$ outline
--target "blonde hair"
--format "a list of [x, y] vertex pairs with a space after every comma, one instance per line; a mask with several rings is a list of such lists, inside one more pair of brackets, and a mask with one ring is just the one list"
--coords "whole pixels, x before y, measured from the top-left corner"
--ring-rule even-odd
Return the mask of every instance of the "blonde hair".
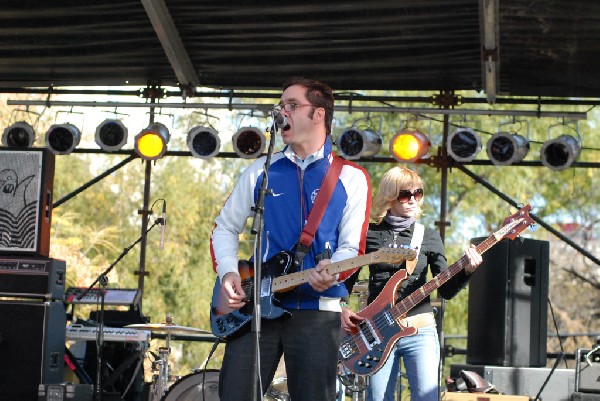
[[[411, 187], [424, 188], [422, 180], [418, 173], [414, 171], [404, 167], [397, 166], [387, 171], [380, 180], [378, 191], [372, 202], [371, 215], [371, 219], [376, 223], [380, 223], [383, 219], [396, 200], [400, 190], [410, 189]], [[422, 215], [422, 205], [424, 201], [422, 198], [418, 203], [418, 209], [415, 215], [417, 219]]]

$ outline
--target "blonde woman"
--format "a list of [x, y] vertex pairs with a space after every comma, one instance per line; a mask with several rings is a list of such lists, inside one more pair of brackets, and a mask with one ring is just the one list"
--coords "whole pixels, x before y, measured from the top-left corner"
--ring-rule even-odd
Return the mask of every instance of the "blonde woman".
[[[366, 253], [372, 252], [384, 247], [397, 247], [411, 244], [419, 246], [417, 262], [413, 272], [398, 288], [397, 300], [401, 300], [423, 286], [427, 281], [427, 274], [429, 270], [434, 276], [447, 269], [447, 262], [441, 237], [436, 230], [422, 226], [418, 221], [423, 212], [422, 209], [425, 193], [424, 183], [418, 173], [410, 169], [397, 166], [385, 173], [380, 182], [378, 191], [372, 203], [371, 221], [367, 235]], [[438, 401], [438, 368], [440, 357], [440, 347], [433, 310], [429, 296], [408, 313], [407, 324], [418, 328], [418, 333], [413, 336], [400, 338], [389, 358], [380, 370], [371, 377], [367, 389], [367, 400], [372, 401], [394, 401], [396, 384], [400, 366], [400, 357], [403, 360], [410, 387], [412, 401]], [[467, 284], [469, 275], [483, 260], [473, 246], [465, 251], [470, 264], [452, 279], [438, 289], [443, 299], [451, 299]], [[406, 269], [406, 263], [395, 265], [382, 263], [369, 266], [369, 294], [367, 302], [371, 303], [380, 293], [391, 276], [400, 269]], [[361, 318], [345, 306], [342, 313], [342, 328], [349, 333]], [[345, 282], [350, 293], [358, 272]]]

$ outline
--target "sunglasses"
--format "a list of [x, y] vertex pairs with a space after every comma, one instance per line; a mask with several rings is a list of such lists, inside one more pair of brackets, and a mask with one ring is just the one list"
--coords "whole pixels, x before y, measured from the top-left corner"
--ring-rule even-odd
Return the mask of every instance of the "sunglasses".
[[424, 197], [424, 192], [422, 188], [419, 188], [412, 192], [409, 190], [400, 190], [397, 199], [400, 203], [405, 203], [409, 202], [410, 198], [413, 197], [417, 203], [419, 201]]

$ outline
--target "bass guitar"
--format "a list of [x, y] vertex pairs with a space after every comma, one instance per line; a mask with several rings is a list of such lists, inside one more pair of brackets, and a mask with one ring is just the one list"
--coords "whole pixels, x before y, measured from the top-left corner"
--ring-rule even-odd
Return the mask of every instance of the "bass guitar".
[[[281, 251], [262, 265], [262, 271], [260, 283], [260, 302], [262, 318], [273, 319], [289, 314], [286, 310], [280, 307], [274, 293], [288, 291], [308, 281], [310, 269], [291, 273], [289, 271], [293, 261], [293, 253], [286, 251]], [[222, 298], [220, 281], [218, 277], [214, 287], [210, 311], [211, 330], [214, 335], [225, 340], [252, 320], [252, 305], [254, 285], [254, 270], [248, 261], [240, 261], [238, 266], [242, 282], [242, 287], [246, 295], [246, 305], [239, 310], [228, 308]], [[326, 267], [326, 271], [332, 275], [373, 263], [393, 263], [398, 264], [406, 260], [414, 260], [416, 256], [415, 250], [407, 248], [382, 248], [377, 251], [331, 264]]]
[[[417, 305], [433, 291], [438, 288], [470, 263], [465, 255], [447, 269], [405, 298], [396, 304], [397, 287], [408, 277], [405, 269], [400, 270], [391, 277], [384, 287], [380, 295], [369, 305], [357, 314], [365, 319], [358, 322], [355, 332], [344, 337], [341, 342], [338, 354], [340, 362], [350, 371], [359, 375], [372, 375], [380, 369], [388, 358], [395, 345], [400, 338], [417, 334], [417, 329], [400, 323], [411, 309]], [[482, 254], [504, 238], [513, 239], [527, 227], [534, 222], [529, 215], [532, 206], [526, 205], [516, 213], [506, 218], [501, 228], [476, 247], [477, 253]]]

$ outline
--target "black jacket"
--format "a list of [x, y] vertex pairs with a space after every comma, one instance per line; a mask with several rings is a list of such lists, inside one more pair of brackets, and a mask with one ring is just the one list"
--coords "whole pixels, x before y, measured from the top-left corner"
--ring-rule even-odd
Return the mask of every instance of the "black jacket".
[[[427, 274], [429, 268], [434, 276], [447, 269], [447, 262], [442, 241], [438, 232], [429, 228], [425, 228], [424, 235], [420, 250], [416, 267], [414, 271], [399, 287], [397, 297], [398, 301], [418, 290], [428, 281]], [[370, 224], [366, 241], [366, 253], [374, 252], [383, 247], [387, 248], [394, 245], [409, 245], [412, 239], [414, 224], [408, 229], [396, 235], [390, 225], [385, 220], [378, 224]], [[400, 269], [405, 269], [405, 263], [398, 265], [384, 263], [369, 265], [369, 290], [368, 303], [372, 302], [380, 293], [391, 276]], [[466, 286], [470, 277], [462, 270], [438, 289], [439, 294], [446, 300], [450, 299]], [[408, 312], [408, 316], [433, 311], [429, 296]], [[344, 282], [350, 294], [358, 276], [359, 270]]]

